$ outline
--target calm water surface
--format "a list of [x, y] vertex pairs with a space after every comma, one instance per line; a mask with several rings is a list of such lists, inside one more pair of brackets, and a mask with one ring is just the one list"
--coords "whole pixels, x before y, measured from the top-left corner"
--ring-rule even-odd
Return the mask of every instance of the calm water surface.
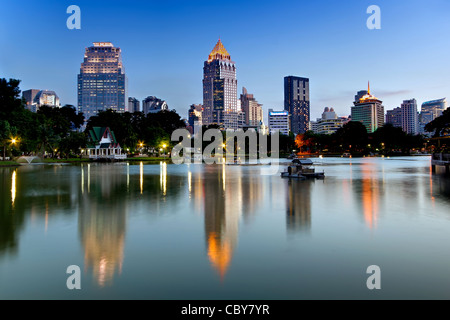
[[[279, 174], [270, 176], [261, 175], [261, 166], [158, 165], [136, 164], [30, 165], [17, 168], [0, 168], [0, 299], [450, 299], [450, 179], [430, 173], [430, 157], [406, 157], [393, 159], [381, 158], [348, 159], [340, 158], [313, 159], [317, 163], [316, 170], [325, 170], [326, 180], [298, 181], [280, 178]], [[381, 290], [368, 291], [366, 268], [377, 264], [381, 269]], [[81, 269], [81, 290], [67, 290], [68, 265], [78, 265]]]

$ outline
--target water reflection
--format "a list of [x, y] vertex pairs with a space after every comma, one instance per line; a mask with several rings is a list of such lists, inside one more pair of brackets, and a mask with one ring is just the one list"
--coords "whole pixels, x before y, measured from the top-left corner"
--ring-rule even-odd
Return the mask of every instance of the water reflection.
[[361, 202], [363, 215], [367, 226], [371, 229], [376, 228], [380, 207], [379, 203], [380, 201], [380, 195], [381, 189], [378, 177], [378, 172], [375, 163], [368, 162], [361, 164], [361, 176], [360, 187], [357, 182], [353, 185], [360, 188]]
[[287, 180], [287, 193], [286, 191], [287, 201], [286, 210], [287, 214], [286, 219], [287, 231], [308, 231], [311, 227], [311, 184], [315, 182], [311, 180], [300, 181], [292, 179]]
[[16, 170], [14, 170], [12, 174], [11, 192], [11, 198], [12, 206], [14, 206], [14, 203], [16, 195]]
[[80, 198], [80, 203], [78, 219], [78, 226], [80, 238], [84, 251], [85, 268], [92, 269], [93, 276], [97, 284], [101, 287], [112, 284], [115, 273], [121, 274], [123, 261], [125, 240], [127, 207], [122, 187], [126, 183], [124, 174], [116, 168], [106, 165], [100, 165], [93, 168], [89, 168], [88, 175], [89, 183], [93, 193], [85, 194]]

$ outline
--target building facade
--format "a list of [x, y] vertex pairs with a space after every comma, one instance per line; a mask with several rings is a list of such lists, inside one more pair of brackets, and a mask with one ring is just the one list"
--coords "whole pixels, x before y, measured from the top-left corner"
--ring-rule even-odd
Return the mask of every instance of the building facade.
[[80, 73], [78, 76], [78, 112], [82, 112], [87, 120], [99, 112], [110, 109], [119, 112], [124, 112], [128, 111], [128, 82], [122, 60], [121, 53], [121, 49], [108, 42], [96, 42], [90, 47], [86, 48], [83, 63], [81, 64]]
[[351, 117], [352, 121], [358, 121], [362, 123], [366, 128], [369, 133], [375, 132], [379, 128], [383, 126], [385, 121], [384, 108], [381, 101], [370, 93], [370, 85], [369, 85], [367, 93], [354, 102], [354, 106], [351, 107]]
[[140, 101], [137, 99], [133, 97], [129, 97], [128, 100], [128, 112], [133, 113], [137, 112], [141, 112], [140, 105]]
[[392, 110], [387, 110], [386, 113], [386, 123], [391, 124], [395, 127], [403, 128], [402, 127], [402, 111], [401, 107], [397, 107]]
[[273, 109], [269, 109], [268, 112], [268, 121], [269, 127], [268, 129], [270, 134], [272, 134], [278, 131], [281, 134], [285, 135], [289, 135], [290, 129], [290, 117], [289, 112], [285, 110], [283, 111], [274, 111]]
[[425, 132], [425, 126], [430, 122], [442, 115], [443, 111], [447, 109], [447, 104], [446, 98], [435, 100], [424, 102], [421, 107], [421, 112], [419, 116], [419, 133], [428, 135], [431, 133]]
[[414, 98], [409, 100], [404, 100], [401, 106], [402, 122], [402, 127], [403, 131], [409, 134], [415, 135], [419, 133], [419, 126], [417, 106], [417, 102]]
[[263, 116], [262, 105], [257, 102], [253, 95], [248, 93], [246, 88], [244, 86], [242, 93], [240, 97], [240, 101], [241, 107], [245, 117], [245, 125], [250, 126], [258, 126], [263, 120]]
[[168, 104], [167, 104], [165, 100], [160, 99], [154, 96], [149, 96], [142, 101], [142, 112], [146, 115], [150, 113], [156, 113], [165, 110], [169, 110]]
[[50, 107], [59, 108], [61, 107], [60, 100], [58, 96], [54, 91], [30, 89], [30, 90], [23, 91], [22, 96], [25, 100], [27, 109], [33, 112], [38, 112], [39, 108], [45, 105]]
[[217, 43], [209, 55], [208, 60], [204, 62], [203, 75], [203, 124], [207, 125], [216, 124], [220, 126], [224, 129], [237, 129], [239, 120], [239, 112], [237, 96], [236, 66], [219, 38]]
[[284, 110], [288, 112], [290, 116], [290, 130], [295, 134], [304, 133], [309, 130], [310, 114], [310, 102], [309, 79], [295, 76], [288, 76], [284, 78]]
[[330, 135], [336, 132], [340, 128], [345, 124], [346, 118], [338, 117], [336, 113], [333, 108], [326, 107], [323, 112], [321, 117], [316, 122], [312, 122], [310, 127], [313, 132], [317, 134], [323, 134]]
[[188, 114], [188, 119], [189, 127], [190, 125], [193, 129], [197, 124], [197, 126], [202, 125], [202, 118], [203, 108], [202, 104], [192, 104], [189, 109]]

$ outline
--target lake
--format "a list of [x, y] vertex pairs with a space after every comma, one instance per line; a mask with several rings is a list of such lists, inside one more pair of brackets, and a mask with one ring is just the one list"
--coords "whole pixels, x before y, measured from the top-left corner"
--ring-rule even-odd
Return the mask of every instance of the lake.
[[[232, 299], [450, 299], [450, 179], [431, 172], [430, 157], [415, 156], [395, 158], [315, 158], [316, 170], [325, 171], [326, 179], [300, 181], [281, 178], [279, 173], [274, 175], [260, 175], [265, 166], [214, 165], [194, 164], [188, 165], [131, 163], [63, 165], [29, 165], [0, 168], [0, 299], [207, 299], [211, 300]], [[78, 265], [81, 271], [81, 290], [68, 290], [67, 285], [67, 266]], [[367, 267], [377, 264], [381, 271], [381, 290], [368, 290], [366, 283], [368, 278]], [[280, 171], [289, 163], [285, 159]]]

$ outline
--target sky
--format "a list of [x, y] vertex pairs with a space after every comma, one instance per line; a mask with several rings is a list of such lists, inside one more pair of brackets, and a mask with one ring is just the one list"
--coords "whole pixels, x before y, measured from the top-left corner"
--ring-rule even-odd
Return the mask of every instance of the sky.
[[[238, 96], [244, 86], [263, 105], [265, 121], [268, 109], [282, 110], [284, 97], [284, 77], [290, 75], [310, 78], [311, 120], [320, 117], [325, 107], [333, 107], [339, 116], [348, 116], [357, 91], [366, 89], [369, 80], [372, 94], [382, 100], [386, 110], [400, 106], [403, 100], [415, 98], [420, 106], [425, 101], [450, 97], [450, 43], [448, 39], [450, 28], [450, 1], [446, 0], [352, 0], [340, 1], [268, 0], [188, 1], [167, 0], [161, 1], [112, 0], [108, 1], [53, 0], [0, 0], [0, 78], [21, 79], [21, 90], [44, 89], [56, 91], [62, 104], [77, 105], [77, 78], [86, 48], [94, 42], [111, 42], [122, 49], [122, 57], [129, 83], [129, 95], [140, 100], [152, 95], [164, 100], [183, 117], [187, 118], [189, 106], [194, 103], [202, 103], [203, 64], [219, 37], [237, 65]], [[71, 4], [81, 8], [81, 30], [69, 30], [65, 24], [70, 15], [66, 11]], [[381, 11], [381, 30], [369, 30], [365, 22], [370, 16], [366, 9], [371, 5], [378, 5]]]

